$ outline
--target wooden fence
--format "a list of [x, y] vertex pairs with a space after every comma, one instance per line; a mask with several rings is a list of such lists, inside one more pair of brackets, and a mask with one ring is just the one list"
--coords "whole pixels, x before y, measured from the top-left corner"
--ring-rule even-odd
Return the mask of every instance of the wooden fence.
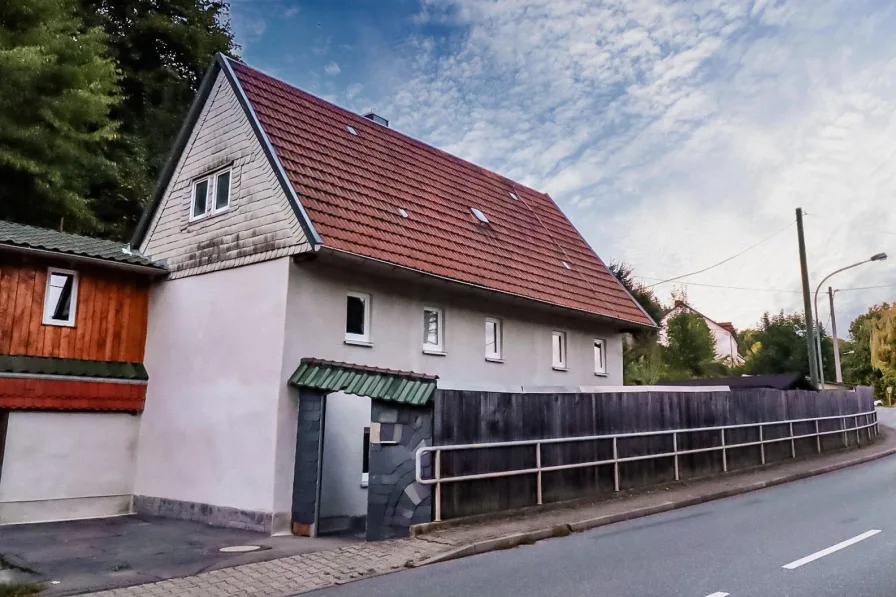
[[[709, 427], [802, 419], [873, 411], [873, 396], [868, 392], [830, 391], [824, 392], [761, 390], [710, 392], [561, 393], [551, 394], [438, 390], [434, 405], [434, 446], [558, 438]], [[527, 475], [441, 484], [441, 519], [507, 510], [537, 504], [536, 475]], [[441, 477], [489, 473], [534, 467], [536, 458], [532, 445], [446, 452], [441, 453]], [[543, 503], [573, 499], [614, 491], [614, 466], [600, 466], [542, 473]], [[612, 440], [601, 440], [541, 445], [541, 466], [548, 466], [609, 459], [613, 457]], [[673, 457], [623, 463], [619, 464], [620, 489], [642, 487], [675, 480]], [[680, 479], [689, 479], [723, 472], [721, 451], [679, 456]], [[617, 451], [620, 458], [673, 451], [671, 435], [618, 439]], [[726, 450], [728, 471], [762, 464], [759, 445]], [[697, 449], [722, 445], [717, 431], [677, 434], [678, 450]], [[820, 441], [822, 451], [857, 445], [856, 433], [824, 435]], [[790, 441], [764, 445], [766, 464], [792, 458]], [[727, 430], [726, 445], [759, 440], [758, 427]], [[794, 441], [796, 457], [818, 453], [818, 440], [813, 437]], [[763, 427], [764, 440], [790, 436], [789, 423]], [[814, 433], [816, 422], [794, 424], [793, 435]], [[842, 420], [819, 421], [820, 432], [840, 429]]]

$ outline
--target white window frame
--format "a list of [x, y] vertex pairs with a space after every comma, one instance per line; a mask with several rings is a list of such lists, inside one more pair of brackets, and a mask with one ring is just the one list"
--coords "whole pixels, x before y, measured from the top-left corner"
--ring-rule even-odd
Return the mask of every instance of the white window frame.
[[[552, 367], [554, 370], [565, 371], [568, 369], [568, 350], [567, 333], [563, 331], [553, 330], [551, 336]], [[554, 352], [554, 343], [556, 338], [560, 338], [560, 358], [558, 359]]]
[[[46, 325], [68, 327], [75, 327], [75, 323], [77, 312], [79, 281], [79, 277], [76, 271], [52, 267], [47, 269], [47, 277], [43, 301], [43, 310], [42, 323]], [[53, 274], [71, 275], [73, 280], [72, 284], [71, 303], [68, 320], [63, 320], [53, 319], [52, 314], [56, 306], [50, 309], [48, 303], [51, 279]]]
[[[445, 343], [444, 338], [444, 309], [437, 307], [423, 306], [424, 339], [422, 347], [424, 353], [432, 354], [445, 355], [444, 348]], [[431, 344], [426, 342], [426, 316], [427, 312], [435, 313], [437, 317], [437, 328], [438, 344]]]
[[496, 351], [490, 353], [488, 350], [488, 342], [486, 337], [485, 352], [485, 360], [493, 362], [503, 362], [503, 327], [502, 320], [498, 318], [486, 317], [485, 320], [485, 329], [487, 332], [489, 323], [493, 323], [495, 327], [495, 337]]
[[[595, 375], [600, 376], [607, 376], [607, 353], [606, 346], [607, 344], [605, 340], [600, 338], [595, 338], [593, 342], [593, 349], [594, 371]], [[597, 350], [600, 346], [600, 362], [598, 362]]]
[[[370, 293], [352, 292], [347, 292], [345, 305], [346, 309], [344, 313], [345, 318], [343, 323], [345, 334], [344, 341], [349, 344], [371, 345], [371, 303], [372, 301]], [[359, 334], [350, 333], [344, 328], [347, 324], [347, 318], [348, 298], [353, 297], [361, 299], [364, 305], [364, 334]]]
[[[190, 222], [197, 221], [228, 211], [231, 205], [233, 180], [233, 168], [230, 166], [213, 172], [193, 180], [189, 206]], [[216, 208], [217, 200], [217, 185], [218, 177], [229, 172], [228, 198], [227, 205], [220, 208]], [[203, 182], [207, 182], [207, 190], [204, 213], [197, 215], [194, 214], [194, 207], [195, 203], [197, 186]]]

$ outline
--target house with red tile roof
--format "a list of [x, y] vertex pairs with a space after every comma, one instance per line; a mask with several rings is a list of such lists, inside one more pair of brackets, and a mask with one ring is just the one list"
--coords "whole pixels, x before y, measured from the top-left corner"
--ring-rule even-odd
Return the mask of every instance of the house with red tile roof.
[[[451, 387], [566, 386], [622, 385], [622, 333], [655, 326], [549, 196], [400, 133], [379, 116], [352, 113], [234, 60], [219, 56], [211, 65], [131, 244], [168, 268], [171, 275], [152, 291], [146, 362], [155, 375], [141, 426], [135, 503], [138, 510], [277, 532], [296, 523], [293, 480], [300, 460], [295, 446], [315, 430], [298, 423], [299, 392], [289, 382], [314, 377], [301, 362], [334, 363], [347, 375], [410, 375], [397, 386], [417, 388], [424, 378]], [[365, 452], [370, 436], [370, 396], [335, 392], [326, 399], [317, 531], [346, 528], [367, 514]]]
[[677, 301], [673, 309], [668, 312], [660, 323], [660, 330], [659, 339], [660, 343], [665, 345], [667, 341], [666, 332], [669, 319], [683, 312], [691, 312], [704, 319], [713, 338], [717, 360], [724, 362], [730, 365], [742, 365], [745, 361], [739, 353], [736, 335], [738, 333], [731, 322], [718, 323], [702, 314], [690, 305], [682, 301]]
[[0, 525], [113, 515], [130, 512], [138, 429], [149, 377], [143, 363], [150, 283], [167, 273], [164, 267], [136, 253], [124, 244], [22, 225], [0, 220]]

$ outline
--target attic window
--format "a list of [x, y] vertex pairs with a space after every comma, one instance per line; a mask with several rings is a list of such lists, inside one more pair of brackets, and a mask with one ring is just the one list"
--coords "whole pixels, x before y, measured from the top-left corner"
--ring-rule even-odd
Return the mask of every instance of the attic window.
[[483, 212], [477, 208], [473, 207], [474, 208], [470, 208], [472, 213], [476, 217], [478, 221], [484, 224], [489, 224], [489, 221]]
[[566, 269], [571, 270], [571, 266], [565, 261], [561, 261], [562, 264]]
[[347, 125], [346, 128], [349, 133], [355, 136], [358, 136], [356, 129], [349, 125]]
[[519, 198], [514, 192], [510, 192], [509, 194], [512, 199], [518, 201], [519, 199]]
[[75, 271], [53, 268], [48, 268], [47, 281], [45, 289], [42, 324], [47, 325], [74, 327], [77, 303], [78, 281], [78, 275]]
[[398, 208], [397, 211], [400, 216], [404, 218], [408, 218], [409, 214], [408, 213], [405, 209], [401, 208]]

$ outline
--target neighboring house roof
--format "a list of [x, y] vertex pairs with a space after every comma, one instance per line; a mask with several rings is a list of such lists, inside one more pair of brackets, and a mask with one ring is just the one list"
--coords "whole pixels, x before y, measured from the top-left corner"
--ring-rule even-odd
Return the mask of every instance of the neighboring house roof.
[[768, 374], [747, 376], [707, 379], [699, 379], [671, 382], [662, 381], [658, 385], [666, 386], [727, 386], [733, 389], [750, 389], [761, 388], [783, 390], [817, 390], [801, 373], [786, 373], [784, 374]]
[[731, 322], [720, 322], [716, 324], [718, 325], [735, 336], [737, 332], [735, 327], [734, 326]]
[[54, 253], [75, 257], [158, 270], [158, 273], [164, 273], [165, 269], [164, 265], [154, 262], [148, 258], [128, 249], [127, 245], [118, 242], [65, 233], [43, 228], [39, 228], [0, 220], [0, 249], [29, 250]]
[[[154, 196], [134, 236], [135, 247], [141, 243], [211, 87], [210, 83], [221, 69], [233, 85], [313, 247], [382, 262], [461, 283], [642, 326], [655, 326], [654, 322], [622, 286], [549, 196], [329, 103], [238, 62], [220, 56], [210, 70], [166, 166]], [[479, 222], [473, 208], [484, 214], [489, 223]]]
[[95, 361], [63, 358], [0, 355], [0, 377], [4, 374], [57, 376], [138, 381], [148, 381], [148, 374], [143, 364], [139, 363]]
[[435, 391], [438, 377], [411, 372], [399, 371], [310, 358], [301, 359], [300, 365], [289, 380], [289, 385], [331, 392], [342, 392], [382, 400], [414, 405], [426, 405]]

